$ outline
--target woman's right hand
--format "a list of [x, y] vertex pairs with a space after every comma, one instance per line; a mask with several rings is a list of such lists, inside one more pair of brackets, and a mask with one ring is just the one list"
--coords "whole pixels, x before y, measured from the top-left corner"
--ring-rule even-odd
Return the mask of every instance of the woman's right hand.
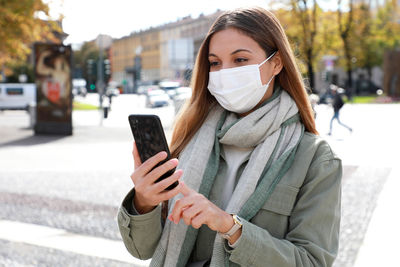
[[134, 205], [136, 210], [141, 214], [147, 213], [154, 209], [160, 203], [173, 197], [179, 193], [181, 186], [180, 182], [173, 190], [164, 190], [169, 186], [179, 179], [183, 174], [183, 170], [176, 170], [173, 175], [156, 183], [155, 182], [156, 180], [168, 171], [174, 168], [178, 165], [178, 159], [171, 159], [163, 164], [152, 170], [160, 161], [164, 160], [167, 156], [167, 152], [161, 152], [150, 158], [143, 163], [141, 162], [137, 148], [134, 142], [133, 153], [134, 163], [135, 169], [131, 176], [133, 182], [135, 187]]

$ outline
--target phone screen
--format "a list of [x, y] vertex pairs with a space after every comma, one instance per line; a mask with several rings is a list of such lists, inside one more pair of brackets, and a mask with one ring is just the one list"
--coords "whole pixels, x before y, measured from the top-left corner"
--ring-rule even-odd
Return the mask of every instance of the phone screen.
[[135, 140], [137, 147], [140, 152], [140, 156], [142, 161], [142, 163], [159, 152], [168, 150], [168, 148], [165, 142], [163, 134], [163, 130], [156, 118], [149, 116], [133, 117], [135, 130], [136, 134], [134, 133]]
[[[135, 141], [142, 163], [151, 157], [162, 151], [166, 151], [168, 155], [166, 159], [157, 164], [154, 168], [158, 167], [167, 161], [171, 158], [167, 142], [164, 133], [160, 119], [155, 115], [129, 115], [129, 121], [131, 128]], [[157, 182], [168, 177], [174, 173], [175, 169], [169, 171], [160, 177]], [[179, 183], [176, 183], [167, 188], [169, 190], [175, 187]]]

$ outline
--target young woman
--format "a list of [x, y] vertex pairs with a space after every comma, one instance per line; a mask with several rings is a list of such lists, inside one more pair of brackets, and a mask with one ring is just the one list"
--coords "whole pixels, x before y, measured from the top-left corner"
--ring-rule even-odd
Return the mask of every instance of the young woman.
[[[226, 12], [217, 19], [205, 39], [198, 53], [192, 82], [193, 94], [177, 121], [172, 137], [171, 150], [175, 158], [150, 171], [156, 164], [167, 156], [163, 151], [142, 164], [135, 146], [133, 152], [135, 169], [131, 177], [135, 187], [126, 197], [119, 212], [118, 221], [123, 240], [129, 252], [140, 259], [152, 259], [150, 266], [317, 266], [331, 266], [337, 254], [340, 216], [341, 161], [333, 153], [327, 143], [318, 137], [310, 103], [286, 36], [280, 24], [273, 14], [261, 8], [249, 8]], [[162, 174], [177, 166], [177, 170], [172, 176], [160, 182], [154, 183]], [[161, 203], [169, 199], [168, 218], [163, 221]], [[163, 190], [178, 180], [180, 185], [170, 191]]]

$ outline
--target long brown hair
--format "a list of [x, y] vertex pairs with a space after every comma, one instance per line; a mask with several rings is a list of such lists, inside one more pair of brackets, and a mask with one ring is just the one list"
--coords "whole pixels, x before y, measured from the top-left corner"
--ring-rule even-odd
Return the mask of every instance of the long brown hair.
[[210, 29], [199, 50], [194, 68], [191, 84], [193, 91], [191, 99], [187, 102], [178, 115], [175, 125], [171, 142], [171, 151], [173, 156], [177, 157], [200, 127], [206, 118], [211, 105], [217, 100], [210, 94], [207, 88], [209, 76], [209, 66], [208, 57], [210, 40], [213, 34], [228, 28], [234, 28], [247, 35], [258, 43], [268, 56], [275, 51], [279, 51], [282, 61], [283, 67], [280, 73], [276, 76], [281, 87], [289, 93], [296, 103], [299, 110], [302, 122], [308, 132], [318, 134], [315, 124], [313, 111], [300, 73], [295, 61], [294, 56], [285, 33], [277, 18], [270, 12], [262, 8], [256, 7], [251, 8], [239, 9], [228, 11], [219, 16]]

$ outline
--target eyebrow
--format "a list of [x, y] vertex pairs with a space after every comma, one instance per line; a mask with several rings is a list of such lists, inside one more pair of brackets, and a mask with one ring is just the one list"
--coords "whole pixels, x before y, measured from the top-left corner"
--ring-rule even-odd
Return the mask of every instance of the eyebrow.
[[[246, 49], [238, 49], [234, 51], [230, 54], [233, 55], [237, 53], [245, 51], [244, 52], [252, 53], [250, 50]], [[217, 57], [215, 54], [211, 53], [209, 53], [209, 57]]]
[[238, 49], [234, 51], [230, 54], [232, 55], [240, 52], [244, 52], [242, 51], [252, 53], [250, 50], [246, 49]]

